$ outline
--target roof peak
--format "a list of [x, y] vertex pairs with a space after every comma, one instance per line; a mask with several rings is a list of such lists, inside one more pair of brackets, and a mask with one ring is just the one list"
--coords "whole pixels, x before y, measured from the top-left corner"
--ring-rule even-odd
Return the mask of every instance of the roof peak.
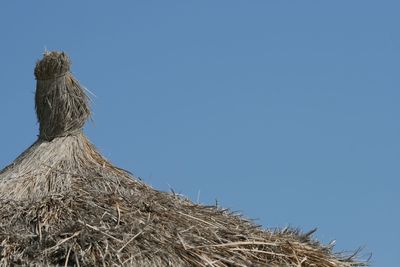
[[57, 78], [66, 74], [70, 71], [71, 61], [67, 54], [61, 51], [47, 51], [43, 54], [43, 58], [37, 62], [34, 72], [35, 76], [37, 80], [48, 80]]
[[35, 99], [35, 104], [37, 116], [40, 126], [40, 131], [39, 138], [47, 140], [51, 140], [56, 137], [69, 135], [78, 132], [80, 132], [90, 114], [89, 102], [83, 88], [79, 83], [72, 75], [70, 71], [71, 61], [66, 53], [57, 51], [45, 52], [43, 58], [37, 62], [34, 73], [37, 81]]

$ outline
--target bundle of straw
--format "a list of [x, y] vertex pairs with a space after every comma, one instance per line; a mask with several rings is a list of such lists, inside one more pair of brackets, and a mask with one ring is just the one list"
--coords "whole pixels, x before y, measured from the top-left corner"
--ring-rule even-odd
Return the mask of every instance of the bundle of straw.
[[240, 216], [220, 207], [198, 205], [179, 195], [157, 191], [106, 160], [86, 138], [81, 128], [90, 114], [87, 97], [84, 90], [70, 72], [70, 60], [64, 52], [49, 52], [36, 64], [35, 73], [37, 81], [36, 98], [36, 110], [41, 129], [38, 140], [0, 173], [0, 266], [211, 266], [304, 266], [335, 267], [364, 266], [365, 263], [355, 261], [352, 257], [334, 253], [331, 245], [322, 245], [311, 237], [312, 232], [304, 234], [293, 229], [275, 230], [265, 230]]

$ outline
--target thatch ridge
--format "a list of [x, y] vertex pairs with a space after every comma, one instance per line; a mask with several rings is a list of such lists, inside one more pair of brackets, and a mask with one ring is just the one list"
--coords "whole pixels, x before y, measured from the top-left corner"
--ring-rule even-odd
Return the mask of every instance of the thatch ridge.
[[27, 266], [228, 266], [297, 266], [341, 267], [366, 265], [347, 256], [334, 253], [332, 246], [321, 244], [312, 238], [311, 233], [305, 234], [292, 229], [276, 230], [265, 230], [239, 215], [216, 206], [198, 205], [179, 195], [157, 191], [106, 160], [89, 141], [81, 130], [90, 113], [86, 96], [83, 89], [70, 73], [70, 60], [63, 52], [53, 52], [44, 54], [44, 59], [38, 62], [35, 71], [37, 81], [36, 108], [40, 125], [40, 135], [38, 140], [12, 163], [0, 172], [0, 266], [22, 265]]

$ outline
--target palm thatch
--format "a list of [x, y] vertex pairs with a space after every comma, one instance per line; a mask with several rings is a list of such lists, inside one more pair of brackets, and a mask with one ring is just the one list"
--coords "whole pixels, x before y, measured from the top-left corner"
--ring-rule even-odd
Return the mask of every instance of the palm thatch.
[[304, 234], [295, 230], [265, 230], [240, 216], [220, 207], [198, 205], [179, 195], [157, 191], [106, 160], [89, 141], [82, 132], [82, 128], [90, 113], [87, 97], [83, 89], [70, 73], [70, 61], [67, 55], [61, 52], [49, 52], [36, 64], [35, 75], [37, 80], [36, 99], [36, 109], [40, 127], [39, 139], [12, 163], [0, 172], [0, 266], [210, 266], [304, 266], [335, 267], [364, 266], [365, 263], [355, 261], [353, 257], [334, 253], [331, 245], [322, 245], [311, 237], [312, 233]]

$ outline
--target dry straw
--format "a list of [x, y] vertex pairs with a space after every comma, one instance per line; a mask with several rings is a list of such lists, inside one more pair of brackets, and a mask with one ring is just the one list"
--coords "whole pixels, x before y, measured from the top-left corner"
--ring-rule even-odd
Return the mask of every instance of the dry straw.
[[114, 166], [103, 158], [82, 132], [82, 128], [90, 113], [87, 96], [78, 82], [70, 73], [70, 61], [67, 55], [61, 52], [49, 52], [36, 64], [35, 73], [37, 82], [36, 97], [36, 109], [40, 127], [40, 134], [38, 140], [0, 173], [0, 266], [210, 266], [255, 266], [332, 267], [365, 266], [364, 262], [358, 262], [351, 256], [334, 253], [331, 245], [322, 245], [311, 237], [312, 233], [304, 234], [292, 229], [276, 230], [265, 230], [236, 214], [216, 206], [201, 206], [173, 193], [160, 192], [143, 183], [125, 171]]

